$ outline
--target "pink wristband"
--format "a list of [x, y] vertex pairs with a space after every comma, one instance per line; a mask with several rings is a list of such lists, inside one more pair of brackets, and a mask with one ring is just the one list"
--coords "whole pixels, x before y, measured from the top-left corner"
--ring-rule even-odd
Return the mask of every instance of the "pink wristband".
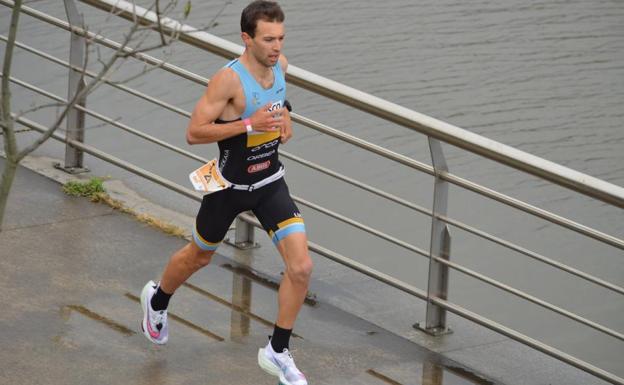
[[251, 124], [251, 120], [249, 118], [245, 118], [244, 120], [243, 118], [243, 122], [248, 133], [252, 132], [253, 130], [253, 128]]

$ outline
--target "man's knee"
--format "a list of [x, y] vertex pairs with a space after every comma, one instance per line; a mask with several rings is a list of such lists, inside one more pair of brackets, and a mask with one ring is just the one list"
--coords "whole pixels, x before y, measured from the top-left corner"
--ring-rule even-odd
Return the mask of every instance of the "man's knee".
[[195, 269], [199, 269], [209, 264], [215, 251], [213, 250], [204, 250], [198, 247], [195, 243], [191, 242], [189, 246], [189, 251], [187, 260]]
[[313, 267], [313, 263], [308, 254], [306, 257], [299, 260], [290, 264], [289, 265], [287, 270], [290, 278], [293, 282], [301, 284], [308, 284], [312, 273]]

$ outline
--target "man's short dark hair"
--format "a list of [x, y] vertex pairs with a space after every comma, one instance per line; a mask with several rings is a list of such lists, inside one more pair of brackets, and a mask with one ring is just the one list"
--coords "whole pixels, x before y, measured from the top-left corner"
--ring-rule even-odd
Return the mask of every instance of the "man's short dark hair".
[[256, 0], [251, 3], [242, 11], [241, 18], [241, 31], [246, 33], [254, 39], [258, 20], [270, 22], [277, 22], [282, 23], [286, 17], [277, 2], [261, 0]]

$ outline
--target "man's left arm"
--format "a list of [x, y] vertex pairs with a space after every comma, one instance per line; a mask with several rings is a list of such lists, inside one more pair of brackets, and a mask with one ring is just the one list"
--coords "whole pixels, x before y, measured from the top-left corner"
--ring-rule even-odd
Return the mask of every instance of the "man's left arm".
[[[283, 124], [281, 129], [280, 140], [281, 143], [284, 144], [289, 141], [293, 134], [292, 129], [292, 124], [290, 114], [290, 108], [286, 109], [285, 107], [283, 114], [282, 113], [283, 119]], [[287, 70], [288, 65], [288, 61], [284, 55], [280, 55], [279, 62], [282, 70], [285, 75]]]

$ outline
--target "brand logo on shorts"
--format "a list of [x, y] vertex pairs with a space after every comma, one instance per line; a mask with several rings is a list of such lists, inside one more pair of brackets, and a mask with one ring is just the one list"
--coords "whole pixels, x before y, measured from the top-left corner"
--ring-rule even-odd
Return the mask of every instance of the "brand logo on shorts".
[[271, 162], [272, 161], [268, 160], [267, 161], [260, 163], [252, 165], [247, 168], [247, 172], [249, 173], [253, 173], [261, 171], [266, 169], [270, 166]]

